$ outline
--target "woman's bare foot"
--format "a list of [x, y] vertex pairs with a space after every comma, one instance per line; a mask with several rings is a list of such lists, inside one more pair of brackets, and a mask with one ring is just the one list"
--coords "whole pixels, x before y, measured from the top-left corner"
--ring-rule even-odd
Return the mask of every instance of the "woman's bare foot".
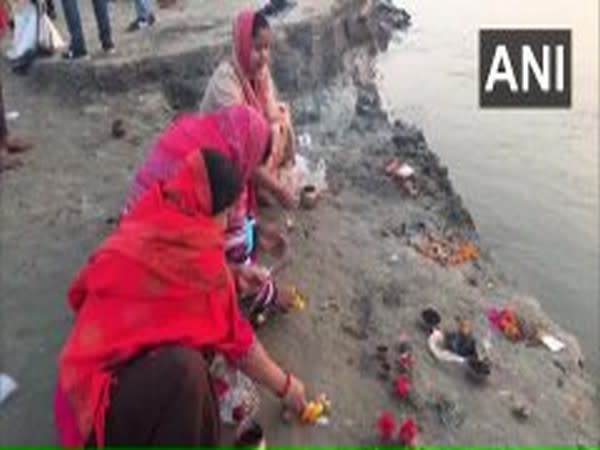
[[22, 166], [24, 164], [19, 159], [15, 159], [7, 160], [4, 158], [0, 158], [0, 173], [16, 169]]
[[0, 149], [6, 149], [7, 152], [11, 154], [20, 153], [24, 152], [32, 148], [32, 144], [24, 139], [18, 137], [8, 136], [2, 141], [0, 141]]

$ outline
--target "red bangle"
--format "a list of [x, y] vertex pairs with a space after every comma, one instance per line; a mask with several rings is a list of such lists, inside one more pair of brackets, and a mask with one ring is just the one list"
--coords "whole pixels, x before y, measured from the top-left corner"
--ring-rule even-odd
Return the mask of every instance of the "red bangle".
[[285, 398], [287, 396], [291, 383], [291, 379], [292, 377], [290, 372], [286, 372], [286, 379], [283, 388], [279, 391], [277, 392], [277, 396], [281, 399]]

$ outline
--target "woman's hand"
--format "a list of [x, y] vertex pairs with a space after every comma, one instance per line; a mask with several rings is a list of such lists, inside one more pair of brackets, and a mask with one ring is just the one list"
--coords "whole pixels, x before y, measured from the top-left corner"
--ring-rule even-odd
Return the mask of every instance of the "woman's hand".
[[269, 224], [259, 223], [258, 228], [258, 238], [260, 247], [265, 251], [275, 258], [281, 258], [286, 253], [288, 246], [288, 241], [284, 233], [275, 224]]
[[280, 118], [287, 121], [291, 121], [290, 109], [289, 107], [286, 103], [280, 102], [277, 106], [278, 111], [280, 115]]
[[298, 203], [291, 192], [283, 187], [281, 187], [276, 191], [276, 196], [279, 202], [285, 209], [290, 210], [298, 208]]
[[299, 379], [292, 375], [291, 374], [291, 379], [287, 394], [284, 399], [284, 403], [298, 414], [302, 414], [307, 404], [306, 394], [304, 385]]
[[264, 267], [253, 264], [249, 265], [237, 265], [233, 270], [236, 279], [236, 283], [239, 293], [243, 295], [253, 295], [258, 293], [261, 288], [268, 280], [270, 275], [268, 270]]
[[288, 286], [278, 286], [278, 293], [276, 301], [277, 306], [285, 312], [287, 312], [294, 308], [295, 293], [292, 287]]
[[273, 361], [260, 342], [256, 339], [243, 363], [240, 367], [246, 375], [267, 387], [275, 394], [283, 397], [284, 404], [300, 415], [304, 410], [307, 404], [305, 388], [303, 383], [293, 375], [289, 374], [289, 385], [285, 386], [288, 382], [288, 374]]
[[253, 175], [257, 186], [257, 188], [262, 188], [273, 195], [281, 205], [289, 209], [294, 209], [297, 205], [292, 192], [279, 182], [275, 176], [269, 171], [267, 167], [263, 165], [256, 169]]
[[281, 140], [280, 144], [282, 149], [285, 149], [285, 153], [281, 156], [283, 165], [289, 165], [294, 166], [296, 162], [296, 137], [293, 128], [291, 115], [289, 105], [282, 103], [278, 103], [278, 123], [283, 126], [281, 134]]

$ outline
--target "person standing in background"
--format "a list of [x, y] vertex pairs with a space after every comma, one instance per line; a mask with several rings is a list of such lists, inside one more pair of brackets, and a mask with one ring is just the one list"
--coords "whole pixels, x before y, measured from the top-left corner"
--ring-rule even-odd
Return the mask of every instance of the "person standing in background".
[[[81, 21], [78, 4], [78, 0], [62, 0], [63, 8], [67, 25], [71, 39], [68, 51], [63, 54], [63, 59], [73, 60], [87, 57], [87, 51]], [[94, 12], [99, 32], [99, 37], [102, 46], [102, 50], [106, 53], [114, 53], [115, 47], [112, 38], [110, 20], [108, 10], [108, 0], [92, 0]]]
[[128, 25], [126, 32], [133, 32], [137, 31], [146, 27], [152, 26], [156, 20], [154, 14], [153, 14], [150, 0], [134, 0], [135, 9], [136, 13], [136, 19]]
[[[0, 173], [4, 168], [8, 168], [8, 163], [5, 163], [1, 153], [5, 150], [9, 153], [19, 153], [27, 150], [31, 148], [31, 144], [24, 140], [9, 134], [7, 125], [3, 99], [3, 94], [2, 75], [0, 70]], [[9, 27], [9, 17], [7, 5], [4, 0], [0, 0], [0, 41], [1, 41]]]

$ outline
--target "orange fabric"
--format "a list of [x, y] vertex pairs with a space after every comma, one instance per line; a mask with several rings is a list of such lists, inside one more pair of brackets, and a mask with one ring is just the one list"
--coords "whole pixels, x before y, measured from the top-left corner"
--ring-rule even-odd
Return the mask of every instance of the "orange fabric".
[[108, 404], [113, 370], [141, 352], [167, 344], [177, 344], [199, 349], [215, 350], [234, 360], [243, 357], [252, 345], [254, 336], [251, 326], [239, 314], [233, 281], [225, 263], [224, 250], [224, 227], [208, 215], [212, 208], [210, 189], [202, 155], [197, 151], [189, 155], [179, 173], [169, 181], [155, 184], [123, 219], [118, 228], [95, 252], [86, 265], [78, 274], [69, 291], [68, 302], [76, 314], [76, 321], [59, 358], [59, 384], [67, 397], [82, 436], [86, 439], [94, 429], [100, 447], [104, 442], [104, 419]]

